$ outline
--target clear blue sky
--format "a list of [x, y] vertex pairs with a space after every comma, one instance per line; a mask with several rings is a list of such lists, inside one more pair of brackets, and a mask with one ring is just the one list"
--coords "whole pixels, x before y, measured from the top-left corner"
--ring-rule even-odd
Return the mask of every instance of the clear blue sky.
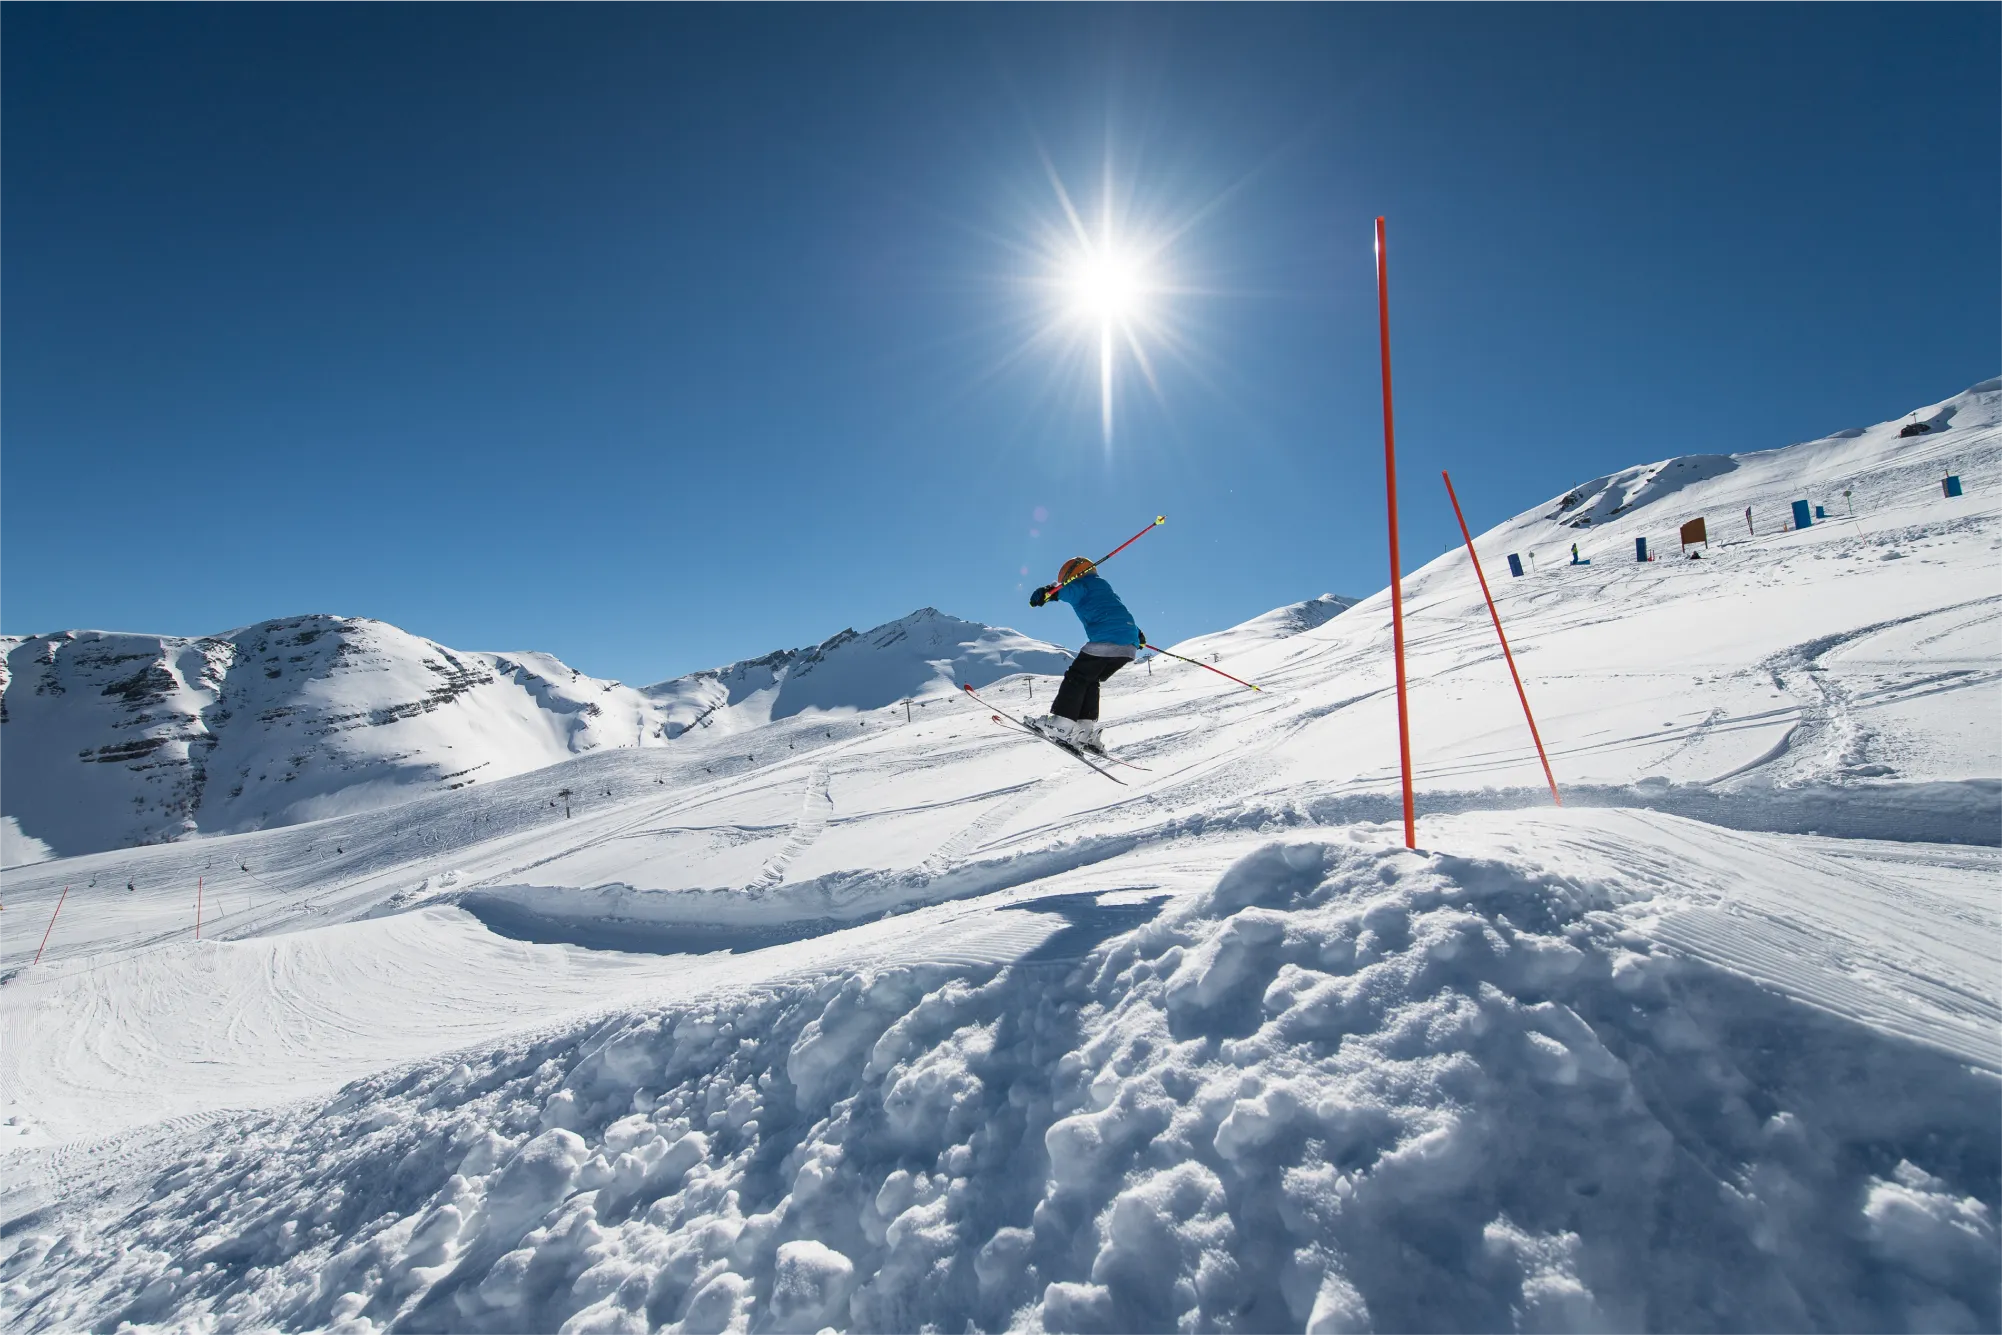
[[[1161, 512], [1171, 520], [1106, 572], [1162, 643], [1327, 590], [1364, 595], [1385, 583], [1371, 220], [1388, 215], [1407, 563], [1437, 555], [1452, 531], [1437, 470], [1448, 466], [1480, 527], [1610, 469], [1683, 452], [1763, 448], [1889, 417], [2002, 371], [2002, 186], [1996, 5], [1374, 7], [8, 6], [0, 19], [4, 403], [0, 405], [0, 613], [10, 634], [83, 626], [195, 634], [312, 610], [380, 617], [458, 648], [549, 650], [590, 673], [643, 682], [884, 621], [924, 605], [1074, 643], [1075, 618], [1024, 603], [1067, 555], [1101, 553]], [[1048, 337], [1048, 239], [1060, 218], [1050, 168], [1096, 221], [1108, 173], [1124, 231], [1175, 240], [1155, 261], [1150, 385], [1120, 357], [1111, 445], [1102, 437], [1095, 345]]]

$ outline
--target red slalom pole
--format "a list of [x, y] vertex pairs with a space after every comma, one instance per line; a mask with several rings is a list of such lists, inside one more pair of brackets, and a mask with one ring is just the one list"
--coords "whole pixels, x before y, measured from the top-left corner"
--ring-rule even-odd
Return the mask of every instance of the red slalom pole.
[[1375, 249], [1378, 286], [1387, 505], [1393, 633], [1405, 839], [1407, 848], [1416, 848], [1404, 630], [1401, 601], [1401, 573], [1396, 485], [1387, 281], [1387, 259], [1384, 217], [1375, 220]]
[[34, 960], [30, 964], [38, 964], [57, 917], [66, 898], [68, 886], [66, 884], [48, 926], [45, 930], [45, 935]]
[[1152, 652], [1208, 670], [1254, 691], [1263, 691], [1256, 685], [1242, 680], [1209, 664], [1161, 649], [1156, 646], [1150, 644], [1143, 646]]
[[[1093, 563], [1094, 570], [1117, 555], [1156, 527], [1165, 523], [1165, 516], [1158, 516], [1155, 520], [1098, 561]], [[1059, 581], [1053, 589], [1061, 589], [1067, 583], [1083, 576], [1079, 575], [1071, 581]]]
[[1561, 798], [1522, 683], [1472, 540], [1449, 475], [1442, 469], [1442, 475], [1471, 560], [1490, 613], [1552, 794], [1554, 804], [1561, 807]]

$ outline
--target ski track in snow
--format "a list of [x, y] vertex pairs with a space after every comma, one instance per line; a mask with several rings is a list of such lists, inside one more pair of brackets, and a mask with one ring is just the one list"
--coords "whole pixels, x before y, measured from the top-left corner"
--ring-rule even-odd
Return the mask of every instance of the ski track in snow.
[[826, 765], [816, 765], [808, 772], [801, 812], [785, 845], [766, 862], [759, 875], [747, 888], [762, 889], [778, 884], [783, 878], [787, 865], [805, 848], [817, 840], [825, 828], [833, 808], [833, 802], [829, 790], [830, 775]]
[[[461, 1330], [1845, 1328], [1997, 1329], [2002, 1178], [2002, 602], [1992, 583], [2002, 539], [2002, 384], [1930, 409], [1942, 432], [1900, 443], [1894, 423], [1781, 451], [1615, 474], [1482, 535], [1483, 562], [1586, 545], [1595, 561], [1494, 585], [1567, 802], [1553, 811], [1462, 551], [1407, 577], [1421, 852], [1400, 849], [1386, 597], [1282, 610], [1198, 642], [1260, 695], [1165, 660], [1107, 683], [1110, 741], [1148, 768], [1117, 790], [951, 698], [769, 716], [905, 640], [905, 622], [821, 646], [650, 689], [693, 721], [670, 745], [618, 751], [317, 822], [10, 868], [0, 972], [0, 1296], [14, 1328]], [[1728, 534], [1747, 503], [1775, 524], [1788, 499], [1850, 490], [1859, 515], [1797, 533]], [[1704, 561], [1631, 562], [1632, 538], [1707, 512], [1718, 540]], [[974, 629], [932, 613], [906, 622], [967, 648]], [[1955, 459], [1968, 495], [1941, 502], [1935, 467]], [[73, 887], [40, 964], [30, 963], [64, 885]], [[994, 631], [989, 659], [1035, 644]], [[997, 700], [1032, 687], [989, 675]]]

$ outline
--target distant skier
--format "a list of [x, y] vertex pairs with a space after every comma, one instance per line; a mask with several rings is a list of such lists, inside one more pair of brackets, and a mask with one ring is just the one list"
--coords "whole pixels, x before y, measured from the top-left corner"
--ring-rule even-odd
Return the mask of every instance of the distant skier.
[[1053, 598], [1071, 605], [1083, 623], [1087, 641], [1065, 673], [1049, 715], [1032, 717], [1025, 721], [1054, 740], [1101, 754], [1099, 712], [1101, 683], [1134, 659], [1146, 640], [1131, 614], [1089, 559], [1077, 557], [1063, 563], [1057, 584], [1040, 587], [1030, 595], [1031, 607], [1041, 607]]

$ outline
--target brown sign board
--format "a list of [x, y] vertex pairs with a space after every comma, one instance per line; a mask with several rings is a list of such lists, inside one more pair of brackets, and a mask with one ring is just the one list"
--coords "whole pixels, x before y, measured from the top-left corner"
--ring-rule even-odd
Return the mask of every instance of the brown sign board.
[[1684, 546], [1696, 543], [1703, 543], [1707, 545], [1707, 533], [1705, 520], [1699, 517], [1682, 524], [1680, 531], [1680, 541]]

